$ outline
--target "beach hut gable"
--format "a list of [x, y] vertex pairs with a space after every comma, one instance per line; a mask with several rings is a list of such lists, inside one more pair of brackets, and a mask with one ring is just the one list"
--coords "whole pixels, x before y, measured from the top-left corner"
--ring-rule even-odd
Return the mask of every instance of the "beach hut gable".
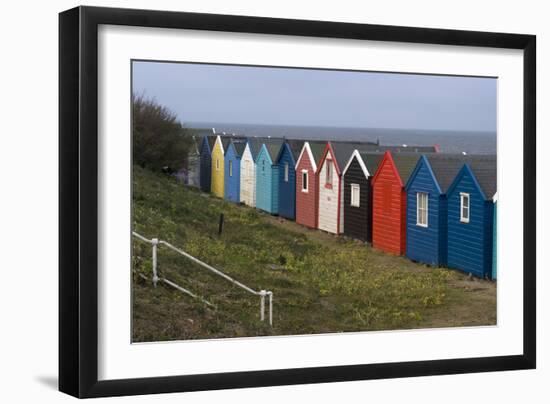
[[378, 169], [372, 179], [372, 185], [375, 186], [380, 176], [384, 174], [381, 173], [387, 173], [388, 168], [391, 172], [391, 175], [395, 178], [399, 186], [403, 187], [404, 185], [390, 152], [386, 151], [382, 160], [379, 165]]
[[354, 151], [345, 166], [343, 172], [344, 177], [345, 175], [353, 161], [356, 160], [364, 174], [365, 178], [371, 177], [371, 175], [368, 170], [358, 150], [354, 150]]
[[460, 184], [465, 176], [469, 177], [475, 187], [476, 191], [478, 192], [482, 199], [487, 200], [489, 199], [485, 194], [475, 175], [469, 165], [466, 162], [458, 174], [455, 179], [449, 187], [447, 194], [450, 194], [454, 192], [458, 184]]
[[431, 166], [428, 159], [425, 155], [422, 155], [410, 176], [405, 186], [405, 191], [409, 191], [416, 178], [421, 170], [426, 170], [429, 176], [432, 180], [434, 186], [439, 194], [443, 194], [444, 193], [441, 188], [439, 184]]
[[297, 160], [295, 165], [295, 169], [297, 170], [304, 157], [304, 155], [306, 155], [313, 170], [315, 173], [317, 170], [317, 165], [310, 146], [309, 142], [305, 142], [303, 147]]
[[328, 158], [329, 158], [333, 161], [334, 165], [334, 167], [338, 176], [342, 175], [341, 174], [341, 169], [337, 160], [332, 146], [330, 142], [327, 142], [318, 166], [317, 169], [317, 174], [319, 174], [325, 163], [327, 159]]

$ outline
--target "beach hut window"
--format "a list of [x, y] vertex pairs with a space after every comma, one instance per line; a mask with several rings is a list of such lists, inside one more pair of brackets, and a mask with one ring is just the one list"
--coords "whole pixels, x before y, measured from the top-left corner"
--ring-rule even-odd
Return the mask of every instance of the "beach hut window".
[[219, 159], [216, 159], [216, 169], [218, 172], [220, 168]]
[[327, 159], [326, 164], [326, 185], [332, 185], [332, 175], [333, 169], [332, 171], [333, 162], [331, 159]]
[[266, 171], [265, 170], [265, 160], [262, 160], [262, 172]]
[[284, 181], [287, 182], [288, 182], [289, 176], [289, 165], [286, 161], [285, 163], [284, 168]]
[[358, 184], [351, 184], [351, 203], [350, 201], [351, 206], [355, 207], [359, 207], [360, 205], [360, 185]]
[[308, 173], [305, 169], [303, 172], [302, 170], [302, 192], [308, 193]]
[[233, 175], [233, 169], [232, 160], [229, 160], [229, 176], [232, 177]]
[[470, 195], [467, 193], [460, 193], [460, 221], [463, 223], [469, 223], [470, 213]]
[[428, 227], [428, 193], [417, 193], [417, 225], [423, 227]]

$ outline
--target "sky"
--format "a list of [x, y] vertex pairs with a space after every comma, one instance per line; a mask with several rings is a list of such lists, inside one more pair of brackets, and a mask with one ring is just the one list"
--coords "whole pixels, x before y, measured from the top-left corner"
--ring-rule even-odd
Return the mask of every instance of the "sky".
[[256, 67], [224, 65], [151, 62], [133, 61], [133, 92], [154, 99], [174, 112], [185, 126], [192, 122], [344, 127], [385, 128], [496, 132], [496, 107], [497, 79], [468, 77], [367, 72]]

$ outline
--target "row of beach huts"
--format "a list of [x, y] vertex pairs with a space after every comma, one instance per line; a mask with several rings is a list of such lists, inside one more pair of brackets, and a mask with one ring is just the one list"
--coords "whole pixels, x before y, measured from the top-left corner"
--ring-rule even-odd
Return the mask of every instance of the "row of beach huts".
[[197, 136], [198, 186], [204, 191], [233, 202], [240, 203], [295, 221], [299, 224], [335, 234], [341, 234], [371, 243], [374, 248], [396, 255], [403, 255], [416, 262], [458, 269], [482, 278], [496, 279], [496, 155], [460, 155], [439, 153], [438, 146], [382, 146], [377, 142], [313, 141], [278, 138], [245, 137], [221, 134]]

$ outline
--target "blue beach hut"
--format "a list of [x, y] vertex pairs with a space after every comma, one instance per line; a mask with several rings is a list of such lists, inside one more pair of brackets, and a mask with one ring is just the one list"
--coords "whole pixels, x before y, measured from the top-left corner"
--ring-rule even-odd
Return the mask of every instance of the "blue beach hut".
[[276, 163], [279, 168], [278, 186], [279, 188], [279, 215], [289, 219], [295, 219], [296, 213], [296, 178], [295, 169], [296, 163], [304, 144], [303, 140], [293, 140], [285, 141], [280, 149], [276, 159]]
[[242, 155], [246, 145], [246, 139], [232, 139], [229, 144], [224, 159], [224, 168], [225, 172], [224, 177], [225, 184], [224, 185], [224, 198], [236, 203], [240, 202], [240, 164]]
[[493, 222], [493, 251], [492, 274], [492, 279], [495, 280], [497, 279], [497, 211], [498, 197], [498, 193], [496, 193], [493, 198], [494, 203]]
[[279, 211], [279, 167], [276, 163], [276, 159], [283, 142], [282, 139], [270, 139], [264, 141], [260, 149], [256, 162], [256, 207], [269, 213], [277, 215]]
[[199, 173], [200, 171], [199, 179], [199, 183], [200, 189], [204, 192], [211, 192], [211, 174], [212, 160], [211, 155], [214, 144], [216, 140], [216, 135], [210, 135], [208, 136], [204, 136], [200, 145], [199, 157], [200, 161], [199, 166], [200, 164]]
[[496, 156], [486, 156], [470, 161], [464, 165], [449, 188], [447, 195], [448, 256], [447, 263], [450, 268], [455, 268], [480, 277], [492, 277], [494, 204], [492, 199], [496, 192]]
[[456, 155], [433, 154], [428, 156], [423, 154], [418, 161], [405, 187], [407, 196], [406, 229], [406, 250], [405, 255], [412, 260], [435, 266], [445, 266], [447, 261], [447, 205], [446, 194], [449, 187], [466, 161], [466, 156]]

